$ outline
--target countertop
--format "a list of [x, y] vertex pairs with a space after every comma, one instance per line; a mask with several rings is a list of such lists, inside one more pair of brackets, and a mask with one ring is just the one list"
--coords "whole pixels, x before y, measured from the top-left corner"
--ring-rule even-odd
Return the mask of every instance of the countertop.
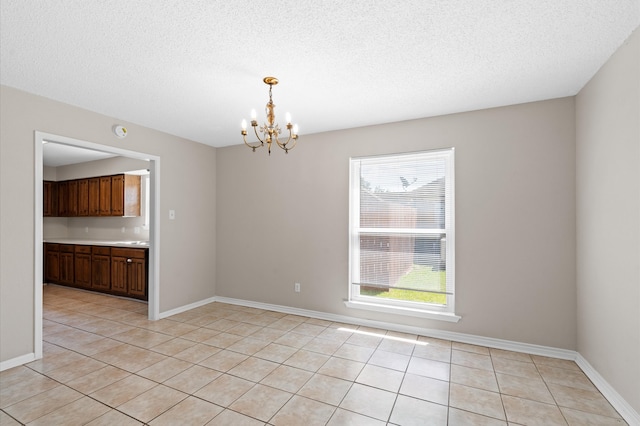
[[105, 246], [118, 247], [141, 248], [149, 248], [149, 241], [131, 240], [104, 240], [82, 239], [53, 238], [43, 240], [44, 243], [70, 244], [77, 245], [88, 245]]

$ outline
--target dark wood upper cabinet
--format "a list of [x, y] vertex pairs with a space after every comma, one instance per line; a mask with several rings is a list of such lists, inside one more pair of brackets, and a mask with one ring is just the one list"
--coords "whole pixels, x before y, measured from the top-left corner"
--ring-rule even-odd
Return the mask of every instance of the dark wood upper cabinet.
[[64, 217], [69, 216], [69, 210], [68, 212], [69, 202], [69, 188], [68, 181], [62, 181], [58, 183], [58, 216]]
[[78, 216], [78, 180], [70, 180], [68, 182], [67, 215], [70, 216]]
[[140, 216], [141, 210], [141, 177], [137, 175], [118, 174], [117, 175], [62, 181], [58, 182], [50, 181], [43, 181], [43, 216], [61, 216], [65, 217], [86, 216], [116, 216], [125, 217]]
[[111, 216], [111, 184], [112, 180], [110, 176], [99, 177], [99, 216]]
[[77, 216], [89, 216], [89, 179], [81, 179], [77, 181], [78, 188], [77, 189]]
[[116, 175], [111, 177], [111, 216], [124, 216], [124, 198], [121, 196], [124, 192], [124, 175]]
[[54, 216], [58, 216], [58, 186], [57, 182], [53, 181], [43, 181], [43, 216], [48, 217]]
[[140, 176], [136, 175], [115, 175], [111, 177], [111, 216], [140, 216]]
[[88, 200], [89, 216], [100, 216], [100, 178], [88, 178]]

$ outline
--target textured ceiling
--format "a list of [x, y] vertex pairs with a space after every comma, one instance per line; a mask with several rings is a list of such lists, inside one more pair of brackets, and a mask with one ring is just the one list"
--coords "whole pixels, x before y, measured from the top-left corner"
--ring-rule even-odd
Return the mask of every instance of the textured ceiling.
[[139, 124], [213, 146], [241, 144], [240, 120], [247, 117], [252, 107], [260, 112], [268, 99], [268, 88], [261, 79], [271, 74], [281, 81], [272, 91], [279, 122], [284, 122], [284, 112], [290, 111], [301, 135], [546, 99], [575, 95], [640, 23], [640, 0], [349, 0], [276, 0], [269, 2], [245, 0], [0, 0], [0, 83], [110, 116], [120, 121]]

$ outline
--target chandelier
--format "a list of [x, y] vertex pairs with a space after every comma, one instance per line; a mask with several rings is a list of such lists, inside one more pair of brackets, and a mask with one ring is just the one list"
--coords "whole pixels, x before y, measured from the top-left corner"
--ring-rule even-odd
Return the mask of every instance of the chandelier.
[[273, 142], [287, 153], [296, 146], [298, 135], [298, 125], [291, 125], [291, 117], [289, 113], [286, 114], [286, 128], [288, 131], [288, 136], [286, 141], [282, 142], [279, 137], [283, 131], [275, 121], [275, 105], [272, 100], [272, 87], [278, 84], [278, 79], [274, 77], [265, 77], [263, 80], [265, 84], [269, 85], [269, 101], [266, 105], [265, 110], [267, 122], [259, 127], [256, 118], [256, 112], [254, 108], [251, 112], [251, 125], [258, 140], [258, 142], [249, 143], [246, 138], [247, 134], [247, 122], [243, 118], [241, 126], [242, 128], [241, 132], [245, 144], [255, 152], [255, 150], [267, 144], [269, 156], [271, 152], [271, 146]]

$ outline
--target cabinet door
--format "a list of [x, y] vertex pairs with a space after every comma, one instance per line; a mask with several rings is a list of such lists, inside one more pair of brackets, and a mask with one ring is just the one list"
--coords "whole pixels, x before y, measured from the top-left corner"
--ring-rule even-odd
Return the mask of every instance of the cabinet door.
[[57, 216], [58, 212], [58, 199], [57, 182], [53, 181], [43, 181], [43, 216], [48, 217]]
[[109, 291], [111, 286], [110, 283], [110, 263], [111, 259], [109, 255], [96, 254], [92, 254], [91, 264], [92, 274], [92, 281], [91, 285], [92, 289], [104, 291]]
[[89, 203], [89, 209], [88, 216], [100, 216], [100, 178], [88, 178]]
[[100, 216], [111, 216], [111, 179], [110, 175], [105, 177], [99, 177], [99, 196]]
[[128, 217], [141, 215], [141, 176], [135, 175], [124, 175], [124, 211], [123, 215]]
[[111, 216], [124, 216], [124, 175], [115, 175], [111, 177]]
[[50, 283], [58, 283], [60, 278], [60, 270], [59, 245], [55, 244], [45, 243], [45, 253], [44, 278], [45, 282]]
[[77, 181], [77, 216], [89, 216], [89, 179], [81, 179]]
[[68, 199], [67, 197], [68, 203], [67, 210], [68, 216], [78, 216], [78, 180], [72, 180], [68, 182]]
[[111, 291], [115, 293], [122, 294], [127, 294], [128, 288], [127, 284], [128, 272], [128, 266], [131, 261], [131, 259], [124, 257], [119, 257], [113, 256], [111, 259]]
[[61, 245], [60, 248], [59, 262], [60, 266], [60, 277], [59, 281], [61, 284], [74, 285], [75, 281], [74, 268], [74, 245]]
[[65, 217], [69, 215], [68, 209], [69, 205], [69, 188], [67, 180], [62, 182], [58, 182], [58, 216]]
[[91, 266], [91, 247], [89, 246], [80, 245], [75, 247], [74, 259], [75, 279], [75, 285], [82, 288], [89, 289], [91, 288], [91, 277], [92, 273]]
[[128, 294], [133, 297], [146, 299], [147, 290], [146, 267], [146, 259], [132, 258], [130, 263], [128, 263], [127, 272]]

